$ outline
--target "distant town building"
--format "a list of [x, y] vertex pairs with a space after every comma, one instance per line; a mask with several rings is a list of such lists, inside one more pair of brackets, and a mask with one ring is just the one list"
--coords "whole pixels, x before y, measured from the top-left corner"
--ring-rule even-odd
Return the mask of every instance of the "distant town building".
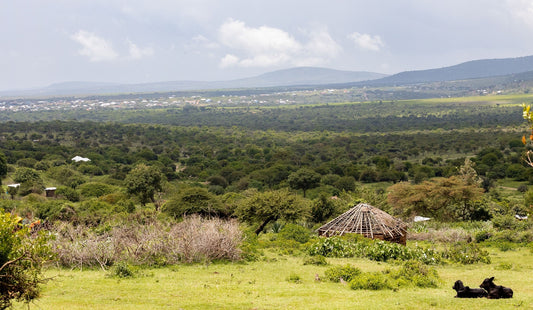
[[72, 161], [78, 162], [82, 161], [80, 162], [87, 162], [91, 160], [88, 158], [83, 157], [79, 156], [76, 156], [72, 158]]
[[49, 187], [45, 188], [46, 197], [55, 197], [55, 195], [56, 187]]

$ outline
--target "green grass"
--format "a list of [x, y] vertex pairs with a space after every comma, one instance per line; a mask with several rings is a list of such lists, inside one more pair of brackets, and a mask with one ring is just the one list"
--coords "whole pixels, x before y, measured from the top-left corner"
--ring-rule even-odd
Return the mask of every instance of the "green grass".
[[[315, 309], [505, 309], [526, 308], [533, 305], [533, 292], [530, 288], [533, 268], [533, 254], [527, 249], [503, 252], [490, 248], [493, 259], [492, 265], [479, 264], [468, 266], [447, 265], [436, 267], [444, 283], [437, 289], [408, 289], [376, 291], [353, 290], [342, 284], [315, 280], [315, 273], [324, 279], [324, 271], [333, 264], [338, 265], [352, 264], [364, 271], [375, 271], [398, 266], [359, 259], [328, 259], [330, 266], [303, 265], [303, 257], [278, 256], [266, 261], [243, 264], [234, 263], [203, 265], [183, 265], [166, 268], [143, 270], [141, 274], [133, 278], [121, 279], [108, 277], [106, 272], [99, 270], [71, 270], [49, 269], [47, 274], [52, 280], [44, 286], [43, 295], [34, 305], [38, 309]], [[477, 287], [483, 279], [495, 275], [495, 283], [513, 288], [516, 297], [507, 300], [469, 299], [457, 299], [451, 287], [456, 280], [461, 279], [466, 285]], [[15, 309], [23, 309], [24, 305], [17, 304]], [[290, 281], [295, 277], [299, 277], [299, 281]], [[501, 268], [502, 264], [506, 265], [505, 269]]]

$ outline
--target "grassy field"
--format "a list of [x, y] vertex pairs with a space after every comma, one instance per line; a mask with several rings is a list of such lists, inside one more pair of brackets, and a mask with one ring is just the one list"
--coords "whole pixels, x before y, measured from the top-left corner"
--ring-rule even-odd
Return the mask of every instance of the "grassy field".
[[[142, 269], [136, 277], [121, 279], [110, 277], [103, 270], [77, 270], [49, 269], [46, 274], [54, 279], [45, 285], [42, 297], [31, 306], [37, 309], [388, 309], [511, 309], [520, 308], [529, 309], [533, 307], [533, 295], [531, 275], [533, 271], [533, 255], [528, 248], [504, 252], [490, 248], [493, 263], [489, 265], [481, 264], [467, 266], [449, 265], [436, 267], [443, 281], [438, 289], [401, 289], [397, 291], [385, 290], [381, 291], [353, 290], [342, 284], [315, 280], [315, 275], [323, 276], [328, 266], [303, 265], [303, 257], [283, 256], [272, 256], [264, 261], [243, 264], [237, 263], [222, 263], [207, 265], [182, 265], [157, 269]], [[461, 279], [466, 285], [477, 287], [483, 279], [495, 275], [495, 282], [512, 288], [515, 293], [515, 298], [504, 300], [474, 299], [457, 299], [451, 288], [456, 279]], [[373, 262], [365, 259], [328, 259], [330, 265], [343, 265], [349, 263], [367, 272], [397, 267], [391, 264]], [[25, 305], [17, 304], [15, 309], [24, 309]], [[299, 278], [299, 281], [290, 281], [289, 278]]]

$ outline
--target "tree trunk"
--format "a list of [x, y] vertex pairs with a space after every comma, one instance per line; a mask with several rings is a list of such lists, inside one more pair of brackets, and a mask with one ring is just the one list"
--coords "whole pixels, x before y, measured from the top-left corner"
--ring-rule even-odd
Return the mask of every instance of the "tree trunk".
[[256, 235], [260, 235], [259, 234], [265, 227], [269, 222], [275, 219], [275, 218], [271, 216], [272, 217], [267, 218], [255, 231]]

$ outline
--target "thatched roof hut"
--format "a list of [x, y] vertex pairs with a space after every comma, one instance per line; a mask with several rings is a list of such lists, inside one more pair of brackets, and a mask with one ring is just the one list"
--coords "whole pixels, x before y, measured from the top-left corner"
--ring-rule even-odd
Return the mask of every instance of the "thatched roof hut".
[[383, 211], [368, 204], [361, 203], [324, 225], [317, 229], [319, 235], [323, 236], [342, 235], [348, 233], [355, 233], [360, 234], [367, 238], [384, 240], [398, 243], [406, 245], [406, 231], [407, 225], [400, 220], [395, 218]]

